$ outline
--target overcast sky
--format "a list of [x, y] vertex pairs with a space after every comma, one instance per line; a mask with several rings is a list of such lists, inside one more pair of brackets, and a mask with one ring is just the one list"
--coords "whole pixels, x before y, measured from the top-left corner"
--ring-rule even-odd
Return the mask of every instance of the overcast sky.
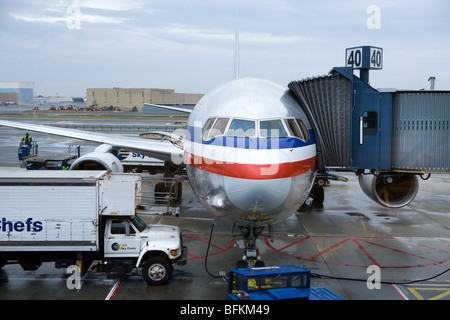
[[377, 88], [384, 87], [408, 89], [429, 88], [428, 77], [437, 77], [436, 89], [450, 90], [450, 1], [446, 0], [391, 0], [348, 0], [344, 1], [300, 0], [83, 0], [0, 0], [0, 81], [35, 81], [35, 94], [85, 97], [87, 88], [100, 87], [170, 88], [182, 93], [203, 93], [234, 77], [234, 41], [236, 12], [239, 12], [240, 37], [240, 77], [261, 77], [286, 86], [291, 81], [328, 73], [333, 66], [345, 66], [345, 48], [363, 45], [379, 46], [384, 49], [384, 70], [370, 72], [370, 83]]

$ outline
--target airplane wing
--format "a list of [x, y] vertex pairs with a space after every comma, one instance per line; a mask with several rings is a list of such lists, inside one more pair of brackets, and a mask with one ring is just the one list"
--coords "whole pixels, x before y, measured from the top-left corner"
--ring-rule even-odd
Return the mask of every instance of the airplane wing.
[[116, 148], [123, 148], [127, 150], [139, 153], [165, 161], [171, 161], [176, 164], [181, 164], [183, 161], [183, 151], [180, 145], [176, 145], [167, 141], [159, 141], [136, 137], [131, 137], [115, 134], [105, 134], [71, 129], [59, 128], [49, 126], [33, 124], [21, 123], [12, 121], [0, 120], [0, 125], [25, 130], [50, 134], [88, 141], [111, 145]]
[[178, 107], [167, 106], [154, 104], [146, 103], [144, 103], [144, 105], [161, 108], [161, 109], [165, 109], [169, 110], [182, 112], [191, 114], [192, 110]]

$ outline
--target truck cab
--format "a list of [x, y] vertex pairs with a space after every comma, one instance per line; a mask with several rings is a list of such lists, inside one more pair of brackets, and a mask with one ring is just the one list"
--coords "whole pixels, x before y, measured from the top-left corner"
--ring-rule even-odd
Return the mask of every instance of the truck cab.
[[227, 300], [283, 300], [287, 299], [296, 300], [341, 300], [341, 298], [330, 291], [322, 287], [310, 288], [310, 270], [293, 265], [286, 265], [284, 266], [277, 266], [254, 268], [250, 268], [230, 269], [229, 276]]
[[119, 269], [122, 271], [129, 272], [135, 267], [137, 268], [142, 267], [142, 274], [147, 283], [154, 285], [166, 283], [171, 276], [173, 268], [172, 264], [186, 264], [187, 248], [182, 246], [182, 236], [179, 228], [175, 226], [159, 225], [155, 225], [147, 224], [137, 216], [132, 217], [111, 217], [106, 220], [104, 238], [104, 256], [103, 267], [108, 271], [113, 271]]

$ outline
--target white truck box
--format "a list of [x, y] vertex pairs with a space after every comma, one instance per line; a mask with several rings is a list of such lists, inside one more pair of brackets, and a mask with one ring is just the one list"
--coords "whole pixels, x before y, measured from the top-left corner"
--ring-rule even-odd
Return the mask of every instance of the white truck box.
[[111, 174], [106, 171], [0, 171], [0, 251], [42, 251], [44, 246], [46, 251], [94, 251], [99, 249], [99, 231], [98, 224], [100, 215], [109, 216], [133, 216], [140, 198], [141, 182], [139, 175], [131, 174]]
[[142, 183], [140, 174], [122, 174], [105, 171], [0, 171], [0, 269], [7, 264], [19, 263], [25, 271], [37, 270], [43, 262], [54, 261], [57, 268], [78, 264], [82, 276], [95, 261], [95, 270], [102, 272], [131, 272], [133, 268], [141, 268], [143, 277], [148, 284], [154, 285], [166, 283], [170, 279], [174, 264], [185, 265], [187, 258], [187, 247], [183, 246], [181, 230], [174, 226], [149, 225], [140, 219], [135, 213], [141, 198]]

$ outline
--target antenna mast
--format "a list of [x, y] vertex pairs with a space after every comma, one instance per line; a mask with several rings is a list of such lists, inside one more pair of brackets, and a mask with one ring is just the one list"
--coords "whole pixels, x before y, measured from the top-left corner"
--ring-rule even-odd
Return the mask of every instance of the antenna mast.
[[239, 20], [238, 11], [236, 14], [236, 22], [235, 41], [235, 78], [238, 79], [239, 79]]

